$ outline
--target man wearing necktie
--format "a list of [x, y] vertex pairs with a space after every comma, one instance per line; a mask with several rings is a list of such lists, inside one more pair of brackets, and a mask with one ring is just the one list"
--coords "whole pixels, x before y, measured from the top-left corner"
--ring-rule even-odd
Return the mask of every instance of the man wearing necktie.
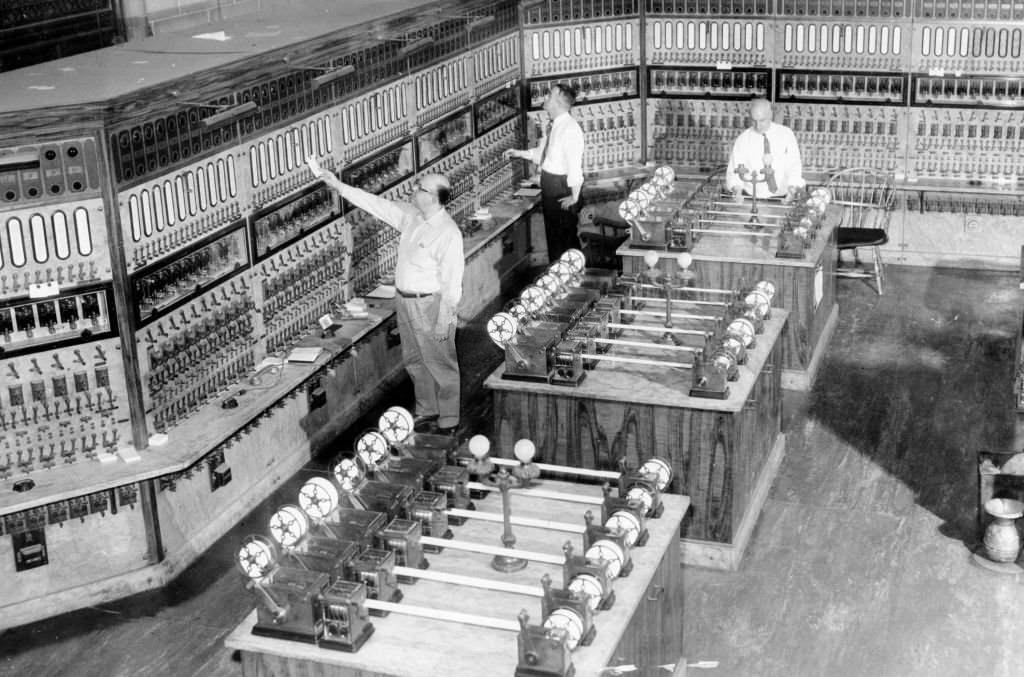
[[[802, 175], [802, 162], [795, 135], [787, 126], [772, 122], [772, 106], [766, 99], [753, 99], [750, 104], [749, 114], [752, 125], [736, 138], [730, 156], [725, 180], [726, 188], [740, 201], [743, 194], [752, 195], [755, 189], [758, 198], [777, 197], [791, 198], [796, 189], [804, 187], [806, 183]], [[757, 184], [743, 178], [751, 178], [751, 173], [758, 178]]]
[[584, 134], [579, 124], [569, 113], [577, 95], [572, 88], [563, 84], [552, 85], [544, 104], [544, 109], [550, 118], [544, 135], [536, 147], [525, 150], [510, 149], [505, 151], [505, 157], [531, 160], [539, 166], [541, 194], [549, 261], [556, 261], [566, 249], [581, 247], [577, 233], [580, 193], [583, 181]]

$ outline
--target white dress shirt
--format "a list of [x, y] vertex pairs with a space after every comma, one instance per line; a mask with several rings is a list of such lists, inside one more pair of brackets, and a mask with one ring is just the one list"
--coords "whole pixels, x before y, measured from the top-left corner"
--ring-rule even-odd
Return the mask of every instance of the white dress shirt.
[[402, 292], [420, 294], [440, 293], [442, 304], [454, 315], [462, 294], [462, 283], [465, 264], [462, 235], [453, 219], [443, 208], [426, 220], [414, 205], [388, 200], [354, 187], [344, 184], [340, 192], [342, 197], [401, 232], [395, 274], [395, 286]]
[[[530, 159], [536, 164], [540, 165], [540, 169], [551, 174], [567, 176], [568, 187], [582, 186], [584, 179], [583, 172], [584, 134], [579, 124], [567, 111], [554, 118], [549, 134], [536, 147], [529, 149]], [[544, 149], [547, 144], [551, 144], [546, 153]]]
[[741, 187], [747, 194], [752, 194], [751, 183], [742, 181], [736, 173], [736, 167], [743, 165], [749, 171], [758, 172], [764, 168], [764, 138], [768, 139], [771, 151], [772, 163], [775, 172], [776, 190], [773, 194], [764, 182], [757, 182], [757, 197], [785, 195], [790, 187], [797, 188], [804, 187], [806, 183], [802, 175], [802, 162], [796, 138], [790, 128], [773, 122], [764, 134], [748, 128], [739, 135], [734, 143], [726, 173], [726, 189], [731, 191]]

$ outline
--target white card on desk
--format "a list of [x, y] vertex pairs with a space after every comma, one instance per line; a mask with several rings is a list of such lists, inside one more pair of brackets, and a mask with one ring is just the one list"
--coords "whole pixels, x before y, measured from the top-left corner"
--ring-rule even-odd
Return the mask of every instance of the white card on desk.
[[519, 188], [514, 194], [515, 197], [535, 197], [541, 194], [541, 189], [537, 188]]
[[314, 362], [324, 350], [320, 347], [316, 346], [310, 347], [296, 347], [289, 354], [286, 361], [293, 362]]

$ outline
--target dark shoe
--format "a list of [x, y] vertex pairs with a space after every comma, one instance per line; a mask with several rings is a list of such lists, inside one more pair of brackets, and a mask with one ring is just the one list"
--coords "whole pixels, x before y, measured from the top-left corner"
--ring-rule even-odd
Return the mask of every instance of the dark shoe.
[[437, 434], [441, 435], [446, 436], [454, 437], [458, 431], [458, 426], [451, 426], [453, 427], [441, 428], [437, 428]]
[[413, 431], [419, 433], [435, 433], [437, 430], [437, 416], [416, 416], [414, 419]]

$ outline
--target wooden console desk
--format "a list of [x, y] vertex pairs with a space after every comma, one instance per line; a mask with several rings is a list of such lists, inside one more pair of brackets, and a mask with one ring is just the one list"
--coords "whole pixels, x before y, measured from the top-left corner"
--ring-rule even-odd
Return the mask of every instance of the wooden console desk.
[[[802, 259], [776, 258], [777, 238], [752, 236], [741, 231], [733, 235], [703, 235], [696, 239], [691, 253], [693, 258], [692, 270], [700, 287], [731, 289], [765, 280], [773, 282], [777, 288], [773, 305], [789, 310], [789, 322], [783, 335], [782, 372], [782, 388], [796, 390], [809, 390], [838, 321], [838, 307], [835, 294], [836, 230], [839, 212], [831, 207], [821, 228]], [[627, 240], [615, 252], [622, 257], [623, 273], [636, 274], [648, 270], [642, 257], [652, 250], [634, 246], [632, 240]], [[676, 274], [676, 252], [658, 251], [662, 258], [658, 266], [662, 273]]]
[[[257, 614], [254, 610], [225, 640], [226, 647], [240, 651], [244, 677], [299, 675], [312, 677], [477, 677], [484, 674], [496, 677], [513, 677], [518, 658], [516, 633], [460, 623], [427, 619], [394, 613], [385, 618], [371, 617], [375, 632], [357, 653], [346, 653], [297, 642], [252, 635]], [[616, 598], [613, 608], [595, 613], [596, 636], [592, 644], [572, 652], [577, 677], [599, 677], [605, 667], [631, 664], [642, 667], [676, 663], [682, 652], [682, 597], [678, 529], [690, 502], [686, 496], [664, 496], [665, 510], [660, 518], [646, 521], [650, 536], [647, 545], [632, 550], [633, 569], [629, 576], [613, 581]], [[532, 623], [540, 623], [540, 598], [422, 580], [412, 585], [402, 584], [403, 604], [421, 606], [499, 618], [515, 622], [518, 613], [525, 608]], [[491, 579], [540, 588], [542, 574], [550, 574], [554, 588], [562, 585], [561, 566], [532, 562], [520, 572], [505, 574], [492, 570], [489, 556], [446, 548], [442, 554], [428, 554], [429, 570]], [[511, 494], [512, 515], [583, 525], [584, 504], [536, 498], [515, 490]], [[582, 535], [567, 532], [518, 526], [513, 528], [517, 548], [561, 556], [561, 546], [568, 539], [582, 555]], [[499, 545], [502, 524], [469, 519], [464, 525], [452, 527], [454, 539]], [[600, 488], [541, 479], [537, 489], [600, 497]], [[501, 513], [501, 495], [496, 490], [475, 504], [480, 511]], [[241, 576], [238, 581], [239, 594], [244, 594]]]
[[775, 308], [737, 380], [731, 383], [729, 398], [721, 400], [690, 397], [691, 372], [602, 362], [577, 387], [503, 378], [503, 364], [484, 381], [493, 394], [495, 453], [511, 458], [514, 441], [526, 437], [535, 443], [539, 461], [587, 468], [618, 469], [621, 460], [635, 468], [652, 455], [668, 459], [675, 473], [674, 491], [690, 497], [693, 510], [683, 534], [683, 560], [687, 563], [734, 570], [738, 565], [784, 452], [785, 438], [781, 431], [780, 365], [783, 333], [790, 314]]

